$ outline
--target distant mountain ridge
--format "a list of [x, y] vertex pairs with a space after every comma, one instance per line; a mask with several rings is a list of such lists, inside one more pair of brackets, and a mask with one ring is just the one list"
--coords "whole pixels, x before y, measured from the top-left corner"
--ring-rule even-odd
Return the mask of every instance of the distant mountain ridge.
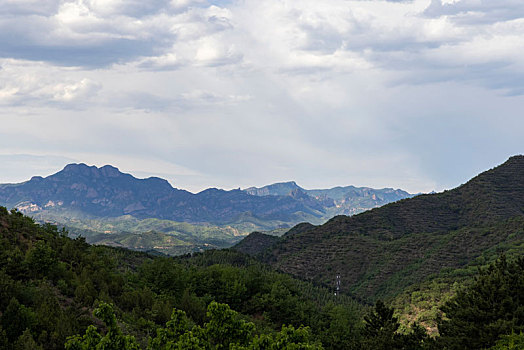
[[[341, 274], [342, 290], [352, 293], [360, 297], [373, 299], [393, 296], [412, 283], [419, 282], [445, 268], [458, 268], [487, 252], [494, 251], [504, 252], [506, 246], [524, 244], [524, 155], [510, 157], [504, 164], [480, 174], [463, 185], [451, 190], [435, 194], [422, 195], [392, 203], [354, 216], [337, 216], [322, 225], [291, 230], [277, 241], [264, 237], [248, 237], [237, 245], [241, 251], [259, 254], [259, 258], [285, 272], [321, 283], [332, 284], [335, 274]], [[249, 241], [256, 242], [256, 247], [250, 246]]]
[[365, 187], [346, 186], [344, 187], [339, 186], [328, 189], [316, 189], [308, 190], [303, 188], [298, 185], [294, 181], [271, 184], [260, 188], [252, 187], [243, 190], [250, 194], [258, 196], [291, 196], [295, 197], [300, 194], [307, 195], [314, 198], [323, 203], [327, 210], [328, 216], [343, 215], [352, 215], [402, 199], [415, 196], [403, 190], [390, 188], [376, 189]]
[[255, 187], [250, 187], [243, 190], [251, 195], [260, 196], [265, 196], [269, 195], [278, 196], [278, 195], [283, 196], [288, 195], [294, 191], [299, 190], [305, 192], [303, 188], [297, 185], [295, 181], [291, 181], [287, 182], [281, 182], [268, 185], [259, 188]]
[[[10, 208], [15, 207], [27, 213], [53, 209], [73, 209], [94, 217], [116, 217], [124, 215], [131, 215], [139, 219], [150, 218], [196, 223], [226, 224], [250, 216], [257, 219], [275, 221], [290, 225], [305, 221], [320, 223], [337, 208], [336, 200], [323, 196], [313, 196], [293, 182], [295, 187], [291, 188], [286, 184], [282, 185], [285, 189], [274, 195], [279, 184], [267, 186], [267, 192], [271, 196], [260, 195], [265, 189], [254, 190], [254, 188], [228, 191], [211, 188], [195, 194], [190, 192], [172, 187], [166, 180], [155, 177], [144, 179], [138, 179], [129, 174], [122, 173], [115, 167], [108, 165], [99, 168], [82, 164], [69, 164], [62, 171], [44, 178], [36, 176], [23, 183], [17, 184], [0, 185], [0, 204]], [[388, 197], [388, 201], [397, 200], [411, 195], [401, 190], [396, 195]], [[381, 190], [369, 190], [369, 197], [380, 196]], [[384, 200], [380, 199], [362, 210], [382, 204]]]
[[249, 212], [256, 217], [272, 220], [289, 220], [293, 213], [300, 212], [316, 217], [320, 217], [321, 206], [312, 198], [297, 200], [287, 196], [276, 198], [255, 197], [239, 190], [228, 191], [216, 189], [208, 189], [196, 194], [174, 188], [165, 180], [153, 177], [145, 179], [138, 179], [129, 174], [121, 173], [117, 168], [107, 165], [100, 168], [83, 164], [69, 164], [61, 171], [45, 178], [35, 177], [28, 181], [20, 184], [0, 185], [0, 203], [9, 207], [17, 207], [26, 212], [35, 212], [40, 210], [58, 207], [75, 209], [96, 217], [114, 217], [124, 215], [132, 215], [138, 218], [155, 218], [188, 222], [201, 222], [222, 223], [233, 221], [236, 216]]
[[[140, 179], [122, 172], [110, 165], [99, 167], [82, 164], [68, 164], [63, 170], [46, 177], [35, 176], [23, 183], [0, 185], [0, 206], [15, 208], [39, 220], [66, 226], [72, 233], [86, 235], [89, 242], [119, 245], [134, 241], [132, 248], [141, 249], [152, 249], [156, 246], [163, 252], [173, 254], [203, 249], [231, 246], [247, 233], [258, 230], [264, 231], [289, 228], [301, 222], [320, 224], [335, 215], [366, 210], [383, 204], [381, 190], [371, 190], [366, 194], [359, 194], [358, 201], [370, 200], [365, 205], [338, 205], [340, 201], [324, 196], [312, 195], [294, 183], [292, 188], [287, 184], [274, 184], [260, 190], [225, 190], [210, 188], [195, 194], [182, 189], [173, 188], [166, 180], [156, 177]], [[161, 236], [145, 235], [142, 240], [125, 236], [144, 233], [154, 231]], [[411, 195], [402, 191], [387, 200], [397, 200]], [[265, 191], [271, 195], [255, 195]], [[151, 242], [150, 246], [143, 246], [142, 242]], [[187, 223], [194, 226], [190, 228], [180, 223]], [[210, 232], [218, 235], [214, 239]], [[170, 239], [173, 234], [178, 240]], [[277, 187], [283, 188], [277, 194]], [[143, 230], [138, 232], [136, 226]]]

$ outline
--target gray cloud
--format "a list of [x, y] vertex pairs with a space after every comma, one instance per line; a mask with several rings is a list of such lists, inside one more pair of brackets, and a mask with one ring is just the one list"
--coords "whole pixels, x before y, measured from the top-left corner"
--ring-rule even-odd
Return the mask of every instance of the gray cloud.
[[216, 92], [201, 90], [190, 90], [177, 95], [165, 96], [142, 92], [131, 92], [112, 96], [111, 101], [105, 102], [115, 108], [123, 110], [127, 109], [138, 110], [162, 112], [166, 112], [170, 111], [175, 112], [187, 111], [191, 110], [233, 106], [250, 100], [252, 96], [245, 94], [223, 94]]
[[153, 45], [147, 41], [143, 42], [126, 39], [108, 39], [91, 45], [85, 45], [81, 47], [72, 47], [68, 45], [44, 45], [15, 40], [11, 41], [0, 41], [2, 48], [1, 56], [20, 59], [46, 61], [54, 64], [68, 66], [82, 66], [88, 68], [104, 67], [114, 63], [121, 63], [145, 55], [151, 55], [154, 51]]
[[[180, 9], [176, 4], [166, 0], [152, 1], [131, 1], [113, 2], [94, 0], [55, 2], [42, 9], [39, 2], [10, 3], [3, 6], [4, 14], [0, 19], [0, 57], [50, 62], [57, 65], [93, 68], [128, 62], [143, 57], [160, 57], [169, 53], [175, 44], [182, 44], [232, 28], [228, 18], [216, 7], [203, 7], [200, 1], [186, 1]], [[199, 7], [191, 7], [192, 3]]]
[[490, 24], [502, 21], [508, 21], [524, 17], [524, 2], [517, 0], [502, 0], [498, 1], [482, 0], [462, 0], [450, 3], [442, 3], [442, 0], [432, 0], [431, 3], [424, 12], [425, 16], [433, 17], [450, 16], [452, 20], [458, 23], [467, 25]]
[[45, 1], [31, 0], [5, 0], [0, 3], [0, 12], [3, 16], [2, 17], [35, 15], [40, 16], [50, 16], [56, 13], [60, 5], [61, 1], [59, 0], [49, 0]]
[[32, 62], [22, 61], [17, 61], [12, 59], [1, 62], [2, 66], [0, 70], [0, 105], [9, 106], [44, 106], [69, 109], [79, 109], [88, 107], [94, 98], [102, 88], [100, 83], [84, 76], [76, 77], [67, 77], [60, 73], [60, 69], [46, 64], [40, 63], [34, 66]]

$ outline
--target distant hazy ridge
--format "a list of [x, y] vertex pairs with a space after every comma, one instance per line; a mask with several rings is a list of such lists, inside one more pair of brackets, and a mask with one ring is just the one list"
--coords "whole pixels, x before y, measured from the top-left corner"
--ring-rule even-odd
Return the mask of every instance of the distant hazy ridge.
[[[256, 230], [269, 230], [289, 228], [300, 222], [322, 223], [337, 214], [353, 214], [410, 196], [406, 191], [388, 189], [375, 190], [370, 188], [340, 187], [324, 190], [306, 190], [291, 182], [271, 185], [261, 188], [228, 191], [212, 188], [196, 194], [172, 187], [166, 180], [154, 177], [143, 179], [138, 179], [109, 165], [100, 168], [83, 164], [69, 164], [62, 171], [44, 178], [36, 176], [24, 183], [0, 185], [0, 205], [10, 208], [15, 208], [40, 220], [67, 226], [75, 233], [87, 236], [90, 242], [122, 246], [144, 250], [153, 249], [174, 254], [214, 247], [229, 246], [239, 240], [241, 236]], [[138, 238], [134, 236], [151, 231], [155, 233]]]

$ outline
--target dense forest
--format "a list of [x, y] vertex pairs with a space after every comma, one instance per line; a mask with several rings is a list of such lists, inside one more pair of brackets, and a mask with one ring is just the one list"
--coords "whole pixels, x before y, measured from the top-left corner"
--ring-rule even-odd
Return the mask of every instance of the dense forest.
[[50, 225], [38, 225], [29, 217], [0, 207], [0, 348], [11, 349], [231, 349], [452, 349], [478, 348], [517, 349], [524, 342], [524, 259], [507, 259], [503, 256], [488, 267], [481, 269], [475, 279], [463, 288], [442, 307], [444, 315], [438, 325], [439, 336], [430, 337], [424, 328], [416, 324], [402, 327], [392, 308], [380, 301], [373, 306], [359, 304], [347, 295], [333, 295], [332, 290], [294, 279], [252, 259], [247, 255], [230, 250], [212, 251], [174, 258], [154, 257], [143, 253], [107, 247], [88, 245], [82, 238], [70, 239], [65, 231]]
[[305, 225], [297, 226], [277, 240], [259, 234], [239, 243], [236, 248], [250, 254], [280, 270], [298, 277], [327, 285], [331, 283], [337, 274], [341, 276], [343, 291], [369, 302], [394, 298], [411, 286], [425, 281], [431, 276], [460, 269], [469, 269], [474, 262], [477, 267], [493, 262], [498, 255], [515, 250], [515, 256], [524, 255], [524, 156], [513, 156], [501, 165], [480, 174], [461, 186], [441, 193], [420, 195], [413, 198], [405, 199], [353, 216], [338, 216], [319, 226]]

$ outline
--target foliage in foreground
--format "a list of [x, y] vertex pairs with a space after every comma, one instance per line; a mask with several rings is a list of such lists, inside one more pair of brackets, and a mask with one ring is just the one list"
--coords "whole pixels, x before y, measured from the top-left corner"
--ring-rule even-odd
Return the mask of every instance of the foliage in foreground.
[[63, 349], [66, 338], [74, 334], [84, 334], [87, 328], [97, 322], [91, 313], [99, 302], [112, 303], [123, 333], [133, 335], [142, 348], [146, 345], [148, 337], [169, 320], [173, 308], [183, 310], [192, 323], [202, 327], [206, 321], [206, 307], [212, 300], [229, 305], [246, 319], [254, 323], [260, 334], [271, 334], [285, 324], [299, 329], [301, 325], [310, 326], [312, 339], [323, 341], [327, 348], [337, 348], [338, 344], [354, 342], [361, 326], [359, 305], [346, 296], [334, 297], [330, 291], [276, 272], [239, 253], [228, 251], [214, 251], [189, 257], [174, 258], [154, 257], [141, 253], [119, 249], [88, 245], [82, 238], [72, 239], [52, 225], [36, 225], [32, 219], [17, 212], [0, 207], [0, 348], [14, 350], [27, 343], [30, 348]]
[[487, 268], [479, 271], [479, 275], [470, 287], [460, 290], [442, 309], [446, 317], [439, 323], [440, 343], [445, 347], [453, 349], [486, 348], [492, 347], [500, 336], [523, 332], [524, 328], [524, 258], [520, 258], [512, 262], [507, 261], [504, 256]]
[[[268, 350], [286, 349], [321, 350], [322, 346], [317, 342], [312, 342], [308, 327], [300, 327], [296, 329], [292, 326], [282, 326], [281, 331], [273, 335], [256, 335], [255, 325], [240, 318], [237, 312], [230, 309], [228, 305], [215, 302], [210, 302], [207, 311], [208, 322], [202, 327], [191, 324], [184, 311], [174, 309], [170, 320], [166, 324], [166, 328], [157, 328], [156, 337], [149, 339], [148, 350], [191, 349], [201, 349]], [[93, 349], [116, 350], [132, 350], [139, 349], [139, 345], [133, 336], [123, 335], [116, 321], [112, 305], [102, 302], [99, 307], [94, 311], [94, 315], [103, 321], [107, 330], [105, 335], [101, 335], [94, 326], [89, 326], [84, 336], [77, 335], [69, 338], [65, 346], [66, 350], [89, 350]]]
[[[182, 258], [159, 258], [140, 253], [104, 247], [89, 246], [83, 239], [69, 239], [65, 233], [50, 225], [36, 225], [29, 217], [0, 208], [0, 348], [9, 350], [28, 349], [63, 349], [67, 339], [75, 334], [83, 334], [69, 339], [68, 346], [72, 349], [111, 349], [111, 345], [131, 348], [184, 348], [183, 341], [189, 342], [186, 348], [220, 349], [227, 345], [219, 339], [235, 339], [231, 343], [239, 349], [254, 349], [271, 348], [269, 344], [297, 343], [287, 348], [303, 349], [305, 345], [334, 349], [426, 349], [439, 348], [458, 349], [499, 347], [518, 348], [522, 342], [521, 332], [524, 328], [524, 258], [511, 261], [503, 258], [489, 268], [482, 270], [476, 281], [460, 291], [443, 309], [447, 316], [439, 324], [440, 338], [430, 339], [423, 328], [413, 325], [406, 330], [401, 330], [391, 308], [379, 302], [363, 319], [362, 308], [342, 294], [335, 298], [330, 291], [276, 272], [244, 255], [230, 251], [213, 251]], [[229, 324], [242, 332], [226, 336], [233, 328], [223, 328]]]

